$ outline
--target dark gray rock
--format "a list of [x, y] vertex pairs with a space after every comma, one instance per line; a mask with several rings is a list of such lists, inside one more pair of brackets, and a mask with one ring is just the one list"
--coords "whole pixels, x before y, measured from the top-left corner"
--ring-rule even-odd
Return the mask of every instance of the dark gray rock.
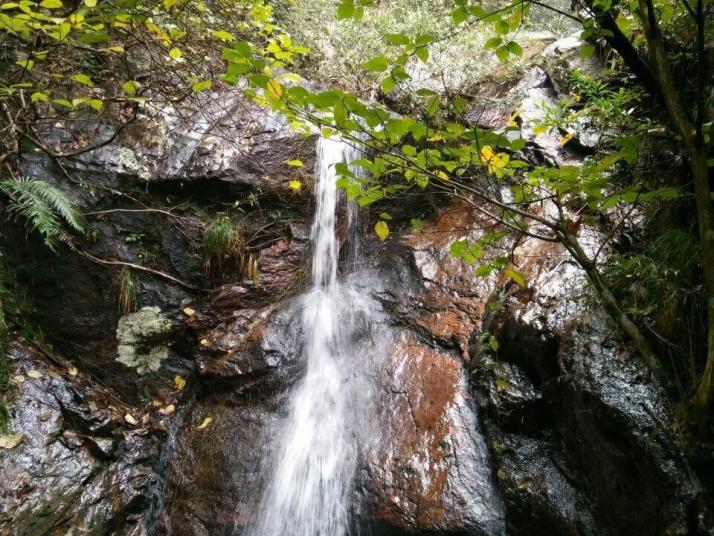
[[10, 405], [12, 433], [22, 435], [22, 441], [13, 448], [2, 451], [0, 458], [0, 531], [15, 536], [36, 536], [56, 533], [102, 535], [127, 534], [141, 527], [150, 489], [157, 477], [151, 466], [158, 451], [156, 437], [145, 429], [126, 429], [121, 411], [111, 393], [83, 375], [73, 376], [58, 366], [47, 363], [41, 355], [20, 346], [15, 346], [11, 353], [16, 393]]

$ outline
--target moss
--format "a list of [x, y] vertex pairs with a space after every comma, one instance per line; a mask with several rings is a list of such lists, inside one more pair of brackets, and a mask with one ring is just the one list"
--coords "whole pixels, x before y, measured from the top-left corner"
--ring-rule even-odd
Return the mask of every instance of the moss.
[[128, 367], [135, 368], [140, 375], [158, 371], [162, 362], [169, 357], [169, 347], [161, 341], [171, 329], [171, 322], [163, 315], [158, 307], [144, 307], [138, 311], [124, 316], [120, 318], [116, 332], [118, 344], [118, 361]]

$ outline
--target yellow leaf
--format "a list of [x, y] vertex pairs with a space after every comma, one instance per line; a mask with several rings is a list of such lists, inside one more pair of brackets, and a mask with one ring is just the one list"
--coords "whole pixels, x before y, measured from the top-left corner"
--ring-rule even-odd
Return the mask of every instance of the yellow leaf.
[[302, 185], [303, 184], [299, 181], [295, 180], [291, 181], [290, 180], [289, 187], [292, 189], [296, 191], [298, 191], [301, 189]]
[[84, 0], [85, 5], [88, 7], [95, 7], [97, 3], [97, 0]]
[[567, 133], [560, 139], [559, 144], [559, 145], [563, 146], [567, 144], [573, 137], [573, 134], [571, 133]]
[[61, 0], [44, 0], [40, 3], [40, 7], [47, 9], [55, 9], [62, 8], [63, 4]]
[[75, 366], [71, 365], [70, 365], [67, 370], [68, 372], [71, 376], [75, 376], [78, 374], [78, 370]]
[[169, 404], [169, 405], [159, 410], [159, 412], [163, 415], [168, 415], [172, 414], [175, 410], [176, 408], [174, 404]]
[[18, 375], [14, 375], [12, 379], [14, 383], [19, 384], [17, 385], [24, 383], [26, 379], [23, 375], [17, 374]]
[[6, 449], [10, 449], [14, 448], [19, 445], [23, 438], [24, 434], [22, 432], [14, 434], [4, 434], [0, 435], [0, 448]]
[[176, 3], [176, 0], [163, 0], [163, 2], [164, 8], [168, 10], [169, 9]]
[[388, 236], [390, 231], [388, 225], [385, 221], [378, 221], [375, 225], [374, 229], [376, 234], [381, 240], [385, 240]]
[[287, 165], [297, 167], [303, 167], [304, 165], [302, 161], [297, 159], [293, 159], [295, 160], [290, 160], [286, 162]]
[[278, 100], [281, 96], [283, 92], [283, 89], [280, 83], [273, 79], [268, 81], [267, 90], [269, 94], [273, 99]]
[[174, 379], [174, 383], [177, 389], [179, 390], [183, 390], [185, 386], [186, 382], [186, 380], [182, 377], [178, 375], [176, 375]]
[[197, 430], [202, 430], [209, 426], [210, 425], [212, 421], [212, 417], [208, 416], [209, 417], [205, 417], [201, 423], [201, 424], [196, 427]]
[[443, 180], [448, 181], [449, 179], [449, 177], [447, 173], [446, 173], [442, 170], [441, 170], [437, 172], [437, 175]]
[[136, 425], [139, 423], [138, 422], [135, 417], [134, 418], [131, 414], [127, 413], [124, 417], [124, 420], [128, 423], [132, 425]]
[[85, 19], [84, 15], [78, 14], [73, 14], [69, 16], [69, 21], [72, 25], [76, 27], [80, 27]]
[[194, 316], [195, 314], [195, 310], [191, 308], [187, 307], [183, 309], [183, 312], [188, 316]]
[[508, 122], [508, 126], [514, 127], [518, 126], [517, 120], [521, 119], [522, 120], [518, 111], [514, 111], [509, 118]]
[[482, 164], [486, 165], [488, 172], [497, 176], [503, 176], [502, 170], [508, 165], [510, 159], [508, 155], [504, 153], [495, 153], [492, 147], [487, 145], [482, 148], [480, 152], [480, 159]]
[[173, 48], [169, 50], [168, 54], [172, 59], [177, 60], [181, 58], [183, 54], [181, 50], [177, 48]]
[[34, 369], [31, 370], [27, 372], [27, 374], [30, 378], [37, 379], [38, 379], [42, 377], [42, 374], [38, 371]]

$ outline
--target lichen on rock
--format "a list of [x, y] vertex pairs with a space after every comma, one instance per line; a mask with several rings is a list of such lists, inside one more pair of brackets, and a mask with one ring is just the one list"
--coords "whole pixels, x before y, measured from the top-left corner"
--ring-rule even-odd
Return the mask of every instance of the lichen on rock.
[[118, 354], [117, 361], [129, 367], [135, 368], [139, 374], [143, 375], [151, 371], [158, 371], [162, 361], [168, 358], [169, 354], [168, 345], [162, 342], [167, 334], [171, 329], [171, 321], [162, 315], [159, 307], [144, 307], [138, 311], [128, 314], [119, 319], [116, 334], [118, 345], [117, 350]]

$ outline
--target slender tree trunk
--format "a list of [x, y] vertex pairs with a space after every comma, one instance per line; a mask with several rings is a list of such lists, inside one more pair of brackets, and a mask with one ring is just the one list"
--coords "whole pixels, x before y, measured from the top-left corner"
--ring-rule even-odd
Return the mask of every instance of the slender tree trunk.
[[[687, 153], [693, 178], [700, 238], [700, 253], [707, 306], [708, 324], [706, 364], [693, 401], [700, 411], [707, 411], [712, 402], [714, 391], [714, 212], [712, 207], [711, 190], [705, 143], [692, 114], [685, 108], [670, 66], [662, 36], [659, 29], [651, 0], [639, 0], [640, 16], [650, 52], [653, 71], [657, 80], [660, 94], [672, 122], [680, 134]], [[702, 110], [698, 116], [703, 117]], [[699, 26], [704, 21], [698, 21]]]
[[647, 339], [641, 331], [622, 308], [595, 264], [588, 256], [582, 248], [576, 237], [568, 233], [563, 233], [560, 240], [576, 261], [584, 270], [589, 280], [596, 290], [608, 314], [619, 324], [620, 328], [633, 344], [634, 348], [657, 378], [664, 384], [668, 383], [656, 354], [650, 345]]

